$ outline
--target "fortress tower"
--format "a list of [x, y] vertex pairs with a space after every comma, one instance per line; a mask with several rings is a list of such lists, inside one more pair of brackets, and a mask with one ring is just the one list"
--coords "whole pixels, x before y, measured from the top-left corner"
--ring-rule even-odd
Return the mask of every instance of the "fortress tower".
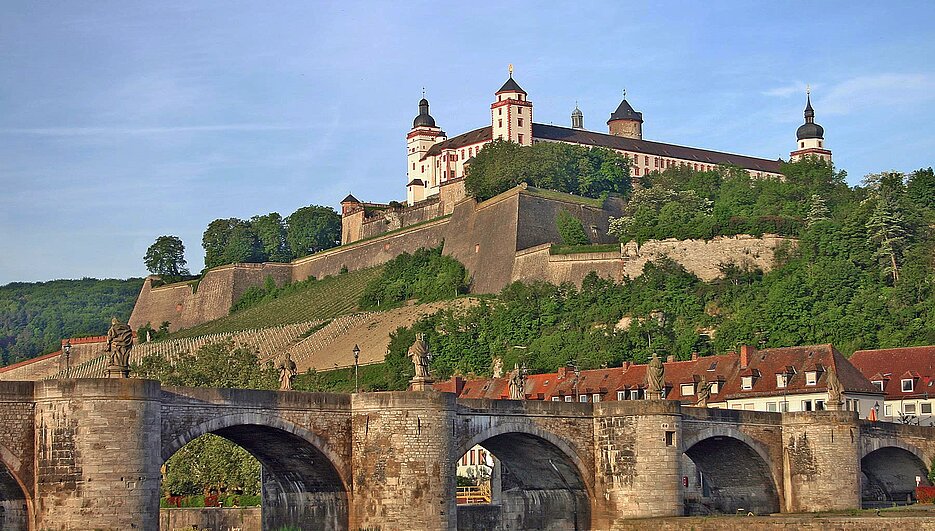
[[439, 185], [438, 173], [432, 162], [423, 160], [426, 153], [431, 146], [446, 139], [445, 132], [438, 127], [429, 112], [429, 101], [423, 97], [419, 103], [419, 114], [415, 117], [412, 128], [407, 136], [407, 200], [409, 204], [423, 200], [428, 194], [429, 189], [436, 189]]
[[814, 122], [815, 113], [810, 102], [810, 90], [807, 88], [807, 103], [804, 111], [805, 123], [797, 129], [797, 149], [790, 153], [790, 161], [796, 161], [806, 156], [813, 156], [819, 158], [828, 162], [832, 161], [832, 152], [824, 147], [823, 131], [823, 127]]
[[491, 105], [492, 140], [502, 139], [514, 142], [524, 146], [531, 146], [533, 142], [532, 131], [532, 115], [533, 105], [527, 98], [527, 94], [516, 82], [512, 77], [512, 65], [510, 65], [510, 77], [496, 93], [496, 100]]
[[642, 139], [642, 125], [643, 121], [641, 113], [634, 110], [626, 99], [626, 91], [624, 91], [624, 98], [616, 109], [611, 115], [607, 122], [610, 135], [636, 139]]

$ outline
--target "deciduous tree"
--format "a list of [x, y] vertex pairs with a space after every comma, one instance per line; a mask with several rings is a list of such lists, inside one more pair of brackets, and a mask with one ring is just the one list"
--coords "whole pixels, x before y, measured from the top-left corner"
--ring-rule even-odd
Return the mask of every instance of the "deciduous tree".
[[148, 248], [143, 260], [149, 272], [158, 275], [175, 278], [190, 274], [185, 266], [186, 262], [184, 255], [185, 248], [181, 239], [176, 236], [165, 235], [157, 238], [153, 244]]

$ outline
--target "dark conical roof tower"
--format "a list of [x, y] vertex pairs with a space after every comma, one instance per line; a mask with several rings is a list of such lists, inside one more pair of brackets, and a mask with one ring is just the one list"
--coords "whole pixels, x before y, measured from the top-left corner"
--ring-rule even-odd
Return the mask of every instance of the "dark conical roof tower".
[[607, 123], [609, 127], [609, 133], [612, 135], [638, 139], [642, 139], [642, 124], [643, 122], [642, 113], [634, 110], [626, 98], [626, 90], [624, 90], [623, 99], [616, 109], [611, 115]]

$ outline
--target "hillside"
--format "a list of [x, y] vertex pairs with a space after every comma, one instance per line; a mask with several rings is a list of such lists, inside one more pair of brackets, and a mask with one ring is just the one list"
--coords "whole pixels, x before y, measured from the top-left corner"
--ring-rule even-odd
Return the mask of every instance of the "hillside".
[[100, 335], [106, 333], [113, 315], [125, 321], [129, 316], [143, 281], [139, 278], [102, 280], [86, 278], [79, 280], [58, 280], [34, 283], [13, 283], [0, 287], [0, 365], [6, 365], [58, 350], [61, 338]]
[[326, 278], [309, 283], [302, 288], [261, 304], [234, 313], [219, 319], [173, 333], [170, 338], [186, 338], [291, 324], [307, 321], [316, 321], [330, 319], [356, 311], [358, 307], [358, 302], [368, 283], [382, 273], [381, 266]]

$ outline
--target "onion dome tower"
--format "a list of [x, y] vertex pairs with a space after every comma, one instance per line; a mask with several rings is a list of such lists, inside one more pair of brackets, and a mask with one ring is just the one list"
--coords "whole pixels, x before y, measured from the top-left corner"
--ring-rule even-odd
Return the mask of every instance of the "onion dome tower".
[[434, 166], [422, 160], [431, 146], [446, 139], [445, 134], [436, 124], [434, 119], [429, 112], [429, 102], [424, 96], [423, 88], [423, 97], [419, 102], [419, 114], [413, 119], [413, 127], [407, 135], [407, 201], [410, 205], [424, 199], [428, 196], [437, 193], [438, 181], [437, 172]]
[[815, 113], [810, 101], [810, 89], [807, 87], [807, 101], [804, 113], [805, 122], [798, 128], [796, 133], [797, 141], [797, 149], [790, 153], [790, 160], [795, 161], [799, 160], [807, 156], [811, 156], [819, 158], [828, 162], [832, 161], [832, 152], [824, 147], [824, 132], [823, 127], [814, 122]]
[[636, 139], [642, 139], [642, 124], [643, 122], [642, 113], [635, 111], [626, 99], [626, 92], [624, 89], [623, 99], [616, 109], [611, 115], [607, 122], [610, 135], [619, 136]]
[[512, 77], [513, 67], [509, 65], [509, 78], [495, 94], [496, 100], [491, 105], [492, 140], [500, 139], [511, 141], [526, 146], [531, 146], [533, 141], [532, 134], [533, 104], [527, 99], [527, 94]]
[[584, 129], [584, 119], [583, 112], [581, 111], [576, 102], [576, 106], [574, 110], [571, 114], [571, 121], [573, 129]]

